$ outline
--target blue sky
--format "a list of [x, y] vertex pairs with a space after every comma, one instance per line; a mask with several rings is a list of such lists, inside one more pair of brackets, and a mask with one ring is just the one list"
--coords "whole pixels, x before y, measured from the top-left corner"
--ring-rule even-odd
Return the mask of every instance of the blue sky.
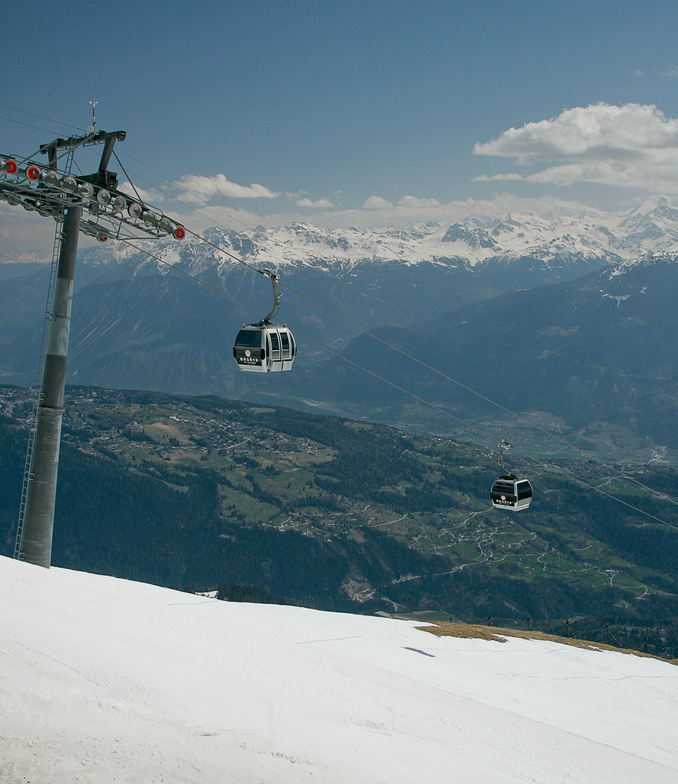
[[[196, 194], [229, 208], [250, 224], [297, 219], [366, 225], [403, 218], [440, 219], [449, 204], [469, 199], [486, 201], [501, 193], [517, 198], [574, 200], [610, 209], [624, 207], [654, 192], [678, 192], [678, 4], [674, 2], [501, 2], [303, 1], [146, 2], [6, 1], [3, 5], [3, 91], [0, 100], [0, 153], [27, 154], [56, 135], [66, 135], [90, 124], [90, 100], [97, 100], [98, 129], [126, 129], [128, 138], [116, 148], [136, 184], [179, 214], [187, 209], [167, 200], [171, 192], [193, 206]], [[4, 204], [0, 224], [6, 224], [7, 208]]]

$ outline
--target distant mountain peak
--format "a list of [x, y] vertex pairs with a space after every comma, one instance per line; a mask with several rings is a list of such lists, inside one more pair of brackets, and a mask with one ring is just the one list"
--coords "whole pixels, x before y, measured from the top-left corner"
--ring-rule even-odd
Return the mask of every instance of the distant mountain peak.
[[[239, 230], [211, 227], [204, 232], [205, 243], [190, 235], [179, 247], [171, 240], [173, 262], [199, 269], [228, 267], [243, 259], [249, 263], [282, 269], [307, 267], [326, 271], [351, 269], [377, 264], [413, 265], [426, 264], [463, 266], [469, 269], [480, 269], [490, 265], [521, 265], [528, 269], [535, 263], [562, 270], [570, 264], [579, 265], [584, 262], [592, 267], [634, 263], [648, 253], [678, 253], [678, 208], [667, 196], [651, 196], [633, 210], [620, 215], [588, 209], [568, 215], [507, 212], [502, 216], [477, 214], [449, 222], [433, 222], [376, 228], [330, 228], [297, 221], [288, 225]], [[125, 245], [112, 244], [84, 251], [86, 264], [140, 264], [139, 253]], [[166, 243], [153, 241], [153, 255], [163, 255]]]

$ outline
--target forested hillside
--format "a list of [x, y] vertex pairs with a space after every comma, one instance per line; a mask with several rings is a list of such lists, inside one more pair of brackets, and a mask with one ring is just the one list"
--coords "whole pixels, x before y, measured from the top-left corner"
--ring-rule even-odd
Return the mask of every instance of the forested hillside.
[[[212, 398], [193, 398], [79, 387], [70, 389], [64, 423], [52, 565], [169, 585], [206, 590], [225, 584], [243, 584], [292, 604], [360, 612], [415, 613], [473, 621], [530, 625], [564, 633], [575, 627], [601, 639], [665, 652], [676, 643], [674, 619], [678, 610], [678, 471], [665, 463], [625, 468], [626, 480], [618, 469], [583, 459], [558, 460], [512, 455], [511, 468], [531, 478], [536, 496], [529, 510], [516, 515], [491, 509], [488, 490], [497, 471], [496, 456], [476, 446], [411, 435], [384, 426]], [[13, 552], [30, 402], [26, 389], [0, 389], [0, 517], [2, 554]]]

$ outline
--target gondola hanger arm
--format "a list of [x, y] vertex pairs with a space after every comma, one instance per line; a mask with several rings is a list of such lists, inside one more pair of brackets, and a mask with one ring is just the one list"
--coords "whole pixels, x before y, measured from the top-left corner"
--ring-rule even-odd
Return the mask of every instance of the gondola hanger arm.
[[264, 269], [263, 274], [267, 276], [271, 280], [273, 289], [274, 303], [272, 310], [259, 322], [263, 325], [268, 323], [277, 313], [280, 305], [280, 299], [282, 295], [277, 288], [277, 281], [280, 275], [268, 269]]
[[498, 445], [500, 450], [499, 457], [499, 465], [502, 470], [504, 469], [503, 462], [503, 455], [504, 451], [510, 449], [511, 445], [503, 439]]

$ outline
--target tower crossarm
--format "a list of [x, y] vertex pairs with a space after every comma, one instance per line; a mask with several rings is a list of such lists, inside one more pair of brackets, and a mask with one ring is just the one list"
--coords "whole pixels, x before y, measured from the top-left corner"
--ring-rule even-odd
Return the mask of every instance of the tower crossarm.
[[[36, 211], [42, 216], [62, 220], [65, 213], [70, 207], [81, 207], [84, 213], [79, 230], [104, 242], [107, 238], [142, 239], [172, 237], [180, 239], [186, 235], [184, 227], [161, 211], [118, 189], [117, 173], [107, 171], [115, 142], [125, 140], [126, 131], [105, 132], [98, 131], [82, 136], [73, 136], [66, 139], [58, 138], [40, 147], [40, 153], [47, 155], [47, 164], [29, 158], [0, 154], [0, 199], [14, 206], [21, 206], [28, 211]], [[90, 175], [72, 176], [69, 167], [60, 165], [64, 159], [72, 158], [75, 148], [103, 144], [103, 150], [98, 170]]]

